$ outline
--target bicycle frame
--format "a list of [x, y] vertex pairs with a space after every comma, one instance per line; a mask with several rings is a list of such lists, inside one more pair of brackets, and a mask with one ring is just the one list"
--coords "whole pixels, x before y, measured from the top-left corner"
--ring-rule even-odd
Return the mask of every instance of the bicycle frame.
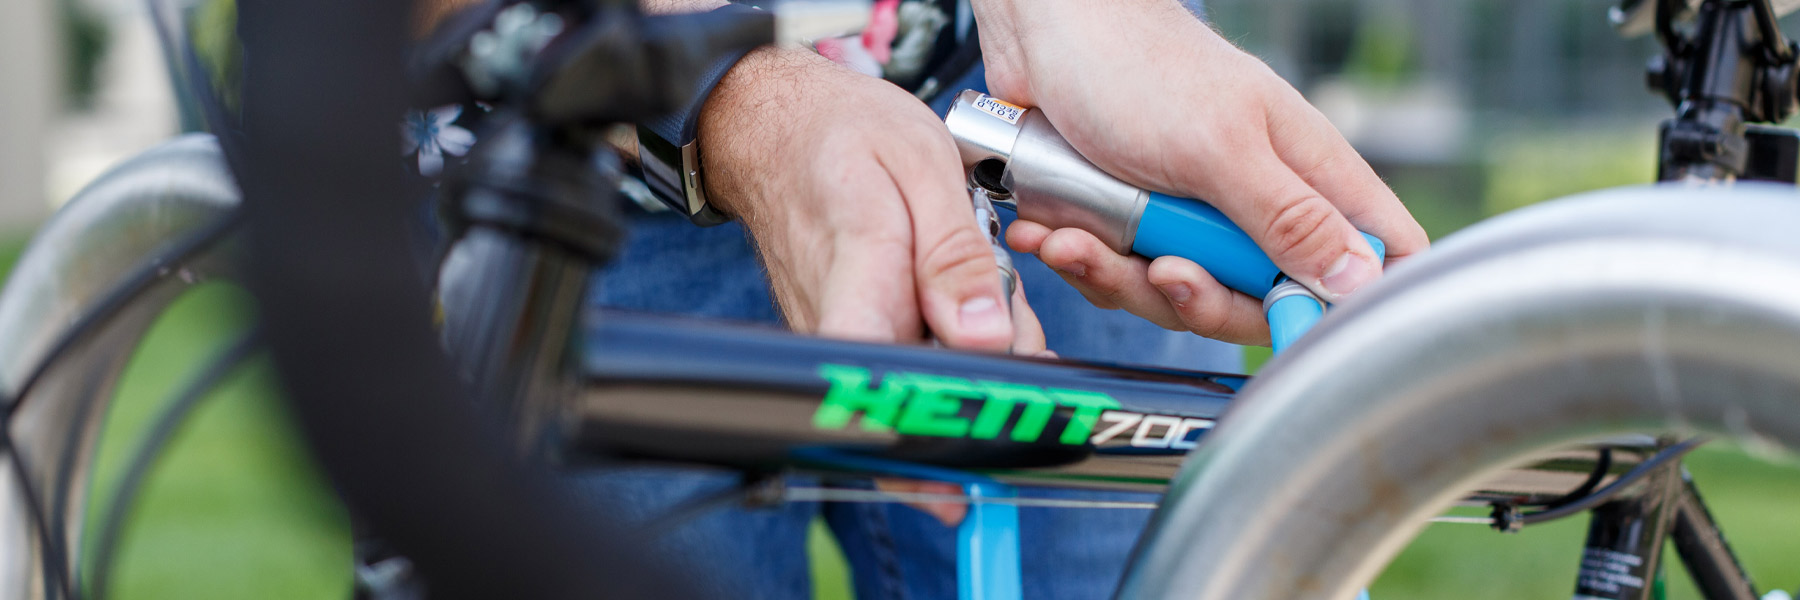
[[[453, 350], [487, 352], [483, 379], [530, 395], [514, 414], [529, 452], [552, 450], [574, 460], [621, 457], [723, 466], [758, 474], [797, 470], [859, 475], [960, 474], [1012, 484], [1147, 491], [1164, 490], [1180, 476], [1183, 458], [1225, 413], [1248, 379], [1241, 376], [958, 353], [935, 349], [834, 342], [757, 329], [602, 312], [576, 330], [583, 263], [534, 232], [513, 229], [474, 255], [478, 273], [550, 273], [480, 289], [491, 297], [523, 298], [514, 308], [450, 327]], [[66, 214], [89, 217], [78, 226], [45, 229], [0, 299], [0, 365], [16, 410], [10, 456], [15, 463], [0, 523], [0, 539], [21, 550], [0, 572], [0, 591], [26, 597], [65, 597], [77, 573], [86, 465], [113, 378], [146, 322], [196, 274], [230, 274], [216, 245], [232, 233], [229, 217], [237, 198], [216, 151], [186, 140], [183, 158], [160, 166], [196, 185], [174, 191], [122, 181], [96, 186], [72, 202]], [[1581, 593], [1591, 598], [1641, 598], [1648, 590], [1605, 587], [1626, 555], [1637, 560], [1626, 572], [1642, 582], [1653, 570], [1666, 531], [1710, 598], [1745, 598], [1751, 589], [1690, 483], [1672, 466], [1635, 492], [1601, 508], [1588, 537], [1594, 565], [1584, 565]], [[1654, 444], [1629, 440], [1602, 445], [1615, 451], [1603, 462], [1593, 447], [1569, 450], [1481, 486], [1471, 503], [1543, 504], [1610, 482], [1655, 450]], [[126, 280], [116, 286], [81, 289], [64, 287], [78, 264], [104, 266], [92, 281]], [[976, 529], [1006, 529], [1003, 513], [990, 521], [975, 514]], [[574, 331], [580, 349], [571, 355], [560, 342]], [[497, 340], [530, 340], [527, 344], [499, 348]], [[72, 328], [59, 326], [71, 314], [83, 315]], [[1636, 528], [1652, 536], [1615, 535]]]
[[[603, 311], [578, 330], [579, 361], [570, 365], [580, 388], [569, 403], [545, 408], [535, 421], [571, 462], [617, 457], [721, 466], [758, 474], [797, 470], [859, 476], [896, 474], [894, 465], [918, 465], [1021, 485], [1144, 491], [1165, 490], [1187, 451], [1225, 411], [1247, 378], [1233, 375], [964, 353], [939, 349], [822, 340], [766, 328]], [[43, 372], [40, 383], [21, 396], [20, 379], [8, 379], [9, 391], [37, 417], [15, 422], [13, 444], [21, 464], [5, 482], [32, 482], [29, 492], [14, 487], [3, 537], [29, 561], [10, 563], [0, 594], [36, 598], [66, 597], [55, 582], [81, 577], [70, 557], [80, 557], [86, 491], [83, 471], [108, 406], [110, 384], [145, 325], [185, 288], [204, 279], [238, 279], [225, 251], [234, 247], [236, 194], [216, 145], [194, 136], [152, 153], [81, 194], [32, 244], [0, 299], [0, 365], [8, 373]], [[1574, 447], [1497, 479], [1470, 502], [1548, 502], [1582, 486], [1595, 472], [1598, 452]], [[844, 373], [866, 368], [870, 378], [840, 384], [841, 392], [879, 392], [889, 378], [908, 382], [888, 431], [864, 408], [847, 413], [841, 427], [833, 424], [831, 365]], [[976, 393], [952, 397], [957, 408], [901, 425], [919, 382], [967, 381]], [[975, 422], [1004, 408], [1007, 418], [990, 439], [897, 432], [948, 418]], [[1647, 440], [1622, 440], [1602, 479], [1610, 482], [1646, 455]], [[113, 274], [81, 281], [112, 284], [75, 287], [56, 283], [74, 272]], [[1075, 391], [1080, 399], [1109, 398], [1116, 408], [1057, 400]], [[1019, 426], [1029, 413], [1044, 416], [1033, 436]], [[146, 175], [182, 185], [140, 185]], [[102, 386], [67, 387], [77, 381], [99, 381]], [[42, 526], [34, 521], [32, 503], [44, 514]], [[134, 236], [101, 235], [118, 231], [140, 231]]]
[[[571, 457], [621, 457], [705, 464], [768, 473], [789, 469], [872, 475], [868, 463], [831, 460], [851, 457], [950, 469], [1022, 485], [1147, 492], [1163, 492], [1187, 453], [1225, 412], [1245, 376], [1016, 357], [802, 337], [766, 328], [627, 313], [605, 312], [585, 329], [582, 371], [586, 383], [581, 398], [569, 407], [563, 446]], [[1509, 472], [1473, 500], [1515, 499], [1525, 503], [1550, 501], [1582, 486], [1598, 465], [1596, 450], [1573, 449], [1544, 458], [1532, 469]], [[1609, 477], [1629, 470], [1652, 445], [1646, 440], [1616, 440], [1620, 458], [1605, 469]]]

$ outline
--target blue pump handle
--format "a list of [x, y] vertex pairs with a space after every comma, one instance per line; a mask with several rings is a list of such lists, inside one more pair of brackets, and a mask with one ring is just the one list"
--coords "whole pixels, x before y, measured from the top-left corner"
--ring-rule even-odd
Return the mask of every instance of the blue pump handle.
[[[1153, 258], [1168, 255], [1180, 256], [1194, 261], [1220, 282], [1233, 289], [1260, 299], [1267, 295], [1282, 273], [1249, 235], [1235, 225], [1219, 210], [1201, 201], [1152, 192], [1138, 226], [1132, 248], [1138, 254]], [[1376, 237], [1363, 233], [1378, 257], [1385, 257], [1385, 245]]]

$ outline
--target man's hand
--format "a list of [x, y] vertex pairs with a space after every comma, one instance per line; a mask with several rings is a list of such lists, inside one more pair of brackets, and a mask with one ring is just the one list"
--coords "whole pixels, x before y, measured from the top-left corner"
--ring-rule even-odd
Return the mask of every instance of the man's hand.
[[[761, 49], [743, 59], [716, 88], [703, 110], [699, 136], [708, 195], [748, 227], [768, 272], [778, 305], [794, 330], [842, 338], [885, 342], [918, 341], [926, 330], [949, 347], [1034, 354], [1045, 353], [1044, 334], [1020, 291], [1005, 300], [991, 248], [976, 224], [953, 142], [937, 116], [911, 95], [885, 81], [854, 73], [807, 50]], [[959, 494], [955, 484], [880, 479], [881, 490]], [[949, 525], [960, 521], [968, 509], [961, 503], [912, 503]]]
[[765, 48], [752, 53], [730, 71], [709, 99], [702, 113], [699, 136], [708, 195], [746, 225], [756, 242], [781, 310], [794, 330], [850, 339], [890, 342], [919, 340], [926, 330], [949, 347], [1034, 354], [1044, 350], [1043, 332], [1020, 295], [1005, 299], [992, 250], [976, 224], [952, 140], [936, 116], [920, 102], [893, 84], [851, 72], [807, 50]]
[[[1149, 189], [1208, 200], [1252, 236], [1282, 270], [1329, 301], [1339, 301], [1379, 276], [1382, 267], [1357, 228], [1384, 240], [1391, 261], [1426, 249], [1428, 237], [1392, 192], [1318, 111], [1262, 62], [1231, 45], [1173, 0], [1134, 0], [1100, 3], [1083, 0], [974, 0], [991, 92], [997, 97], [1038, 108], [1079, 151], [1109, 173]], [[1035, 253], [1101, 308], [1123, 308], [1166, 327], [1242, 343], [1268, 343], [1268, 332], [1257, 301], [1220, 285], [1191, 260], [1166, 256], [1153, 261], [1117, 255], [1089, 233], [1075, 229], [1052, 230], [1034, 223], [1015, 222], [1007, 237], [1016, 250]]]

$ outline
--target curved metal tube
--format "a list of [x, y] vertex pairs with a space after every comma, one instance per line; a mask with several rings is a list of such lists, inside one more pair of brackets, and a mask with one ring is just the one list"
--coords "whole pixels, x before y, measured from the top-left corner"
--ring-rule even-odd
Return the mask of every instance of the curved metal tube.
[[[41, 229], [24, 252], [0, 295], [0, 381], [11, 447], [26, 472], [18, 473], [8, 461], [0, 475], [0, 599], [60, 597], [52, 571], [63, 561], [69, 577], [79, 577], [72, 563], [79, 557], [88, 474], [99, 429], [119, 376], [145, 330], [183, 290], [212, 275], [227, 274], [226, 242], [197, 246], [190, 252], [176, 252], [199, 236], [216, 232], [239, 202], [239, 193], [214, 139], [196, 134], [170, 141], [115, 168], [80, 192]], [[68, 337], [85, 317], [123, 299], [117, 311], [76, 337]], [[26, 503], [36, 502], [52, 535], [42, 537]], [[128, 299], [116, 295], [128, 287], [134, 291]], [[58, 547], [45, 548], [46, 538]]]
[[1520, 463], [1533, 452], [1596, 436], [1641, 431], [1708, 431], [1755, 446], [1800, 447], [1800, 235], [1800, 197], [1792, 187], [1742, 185], [1732, 188], [1641, 187], [1599, 192], [1519, 211], [1454, 236], [1333, 313], [1309, 336], [1274, 361], [1248, 386], [1216, 432], [1187, 461], [1146, 534], [1118, 595], [1123, 598], [1188, 599], [1351, 598], [1437, 513], [1500, 469]]
[[212, 135], [192, 135], [178, 138], [119, 165], [78, 193], [41, 228], [14, 268], [0, 296], [0, 391], [11, 399], [31, 370], [36, 368], [61, 331], [146, 258], [213, 221], [238, 204], [239, 193]]

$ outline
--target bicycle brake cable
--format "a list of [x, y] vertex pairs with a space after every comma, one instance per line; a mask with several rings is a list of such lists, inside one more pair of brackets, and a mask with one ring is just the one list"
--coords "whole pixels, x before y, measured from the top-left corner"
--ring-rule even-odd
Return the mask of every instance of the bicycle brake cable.
[[[787, 502], [886, 503], [921, 503], [992, 504], [1039, 508], [1119, 509], [1152, 510], [1159, 505], [1155, 502], [1115, 501], [1020, 497], [972, 497], [960, 494], [912, 492], [899, 492], [854, 488], [812, 487], [787, 487], [782, 497]], [[1432, 523], [1486, 525], [1492, 523], [1489, 517], [1441, 515], [1429, 519]]]

